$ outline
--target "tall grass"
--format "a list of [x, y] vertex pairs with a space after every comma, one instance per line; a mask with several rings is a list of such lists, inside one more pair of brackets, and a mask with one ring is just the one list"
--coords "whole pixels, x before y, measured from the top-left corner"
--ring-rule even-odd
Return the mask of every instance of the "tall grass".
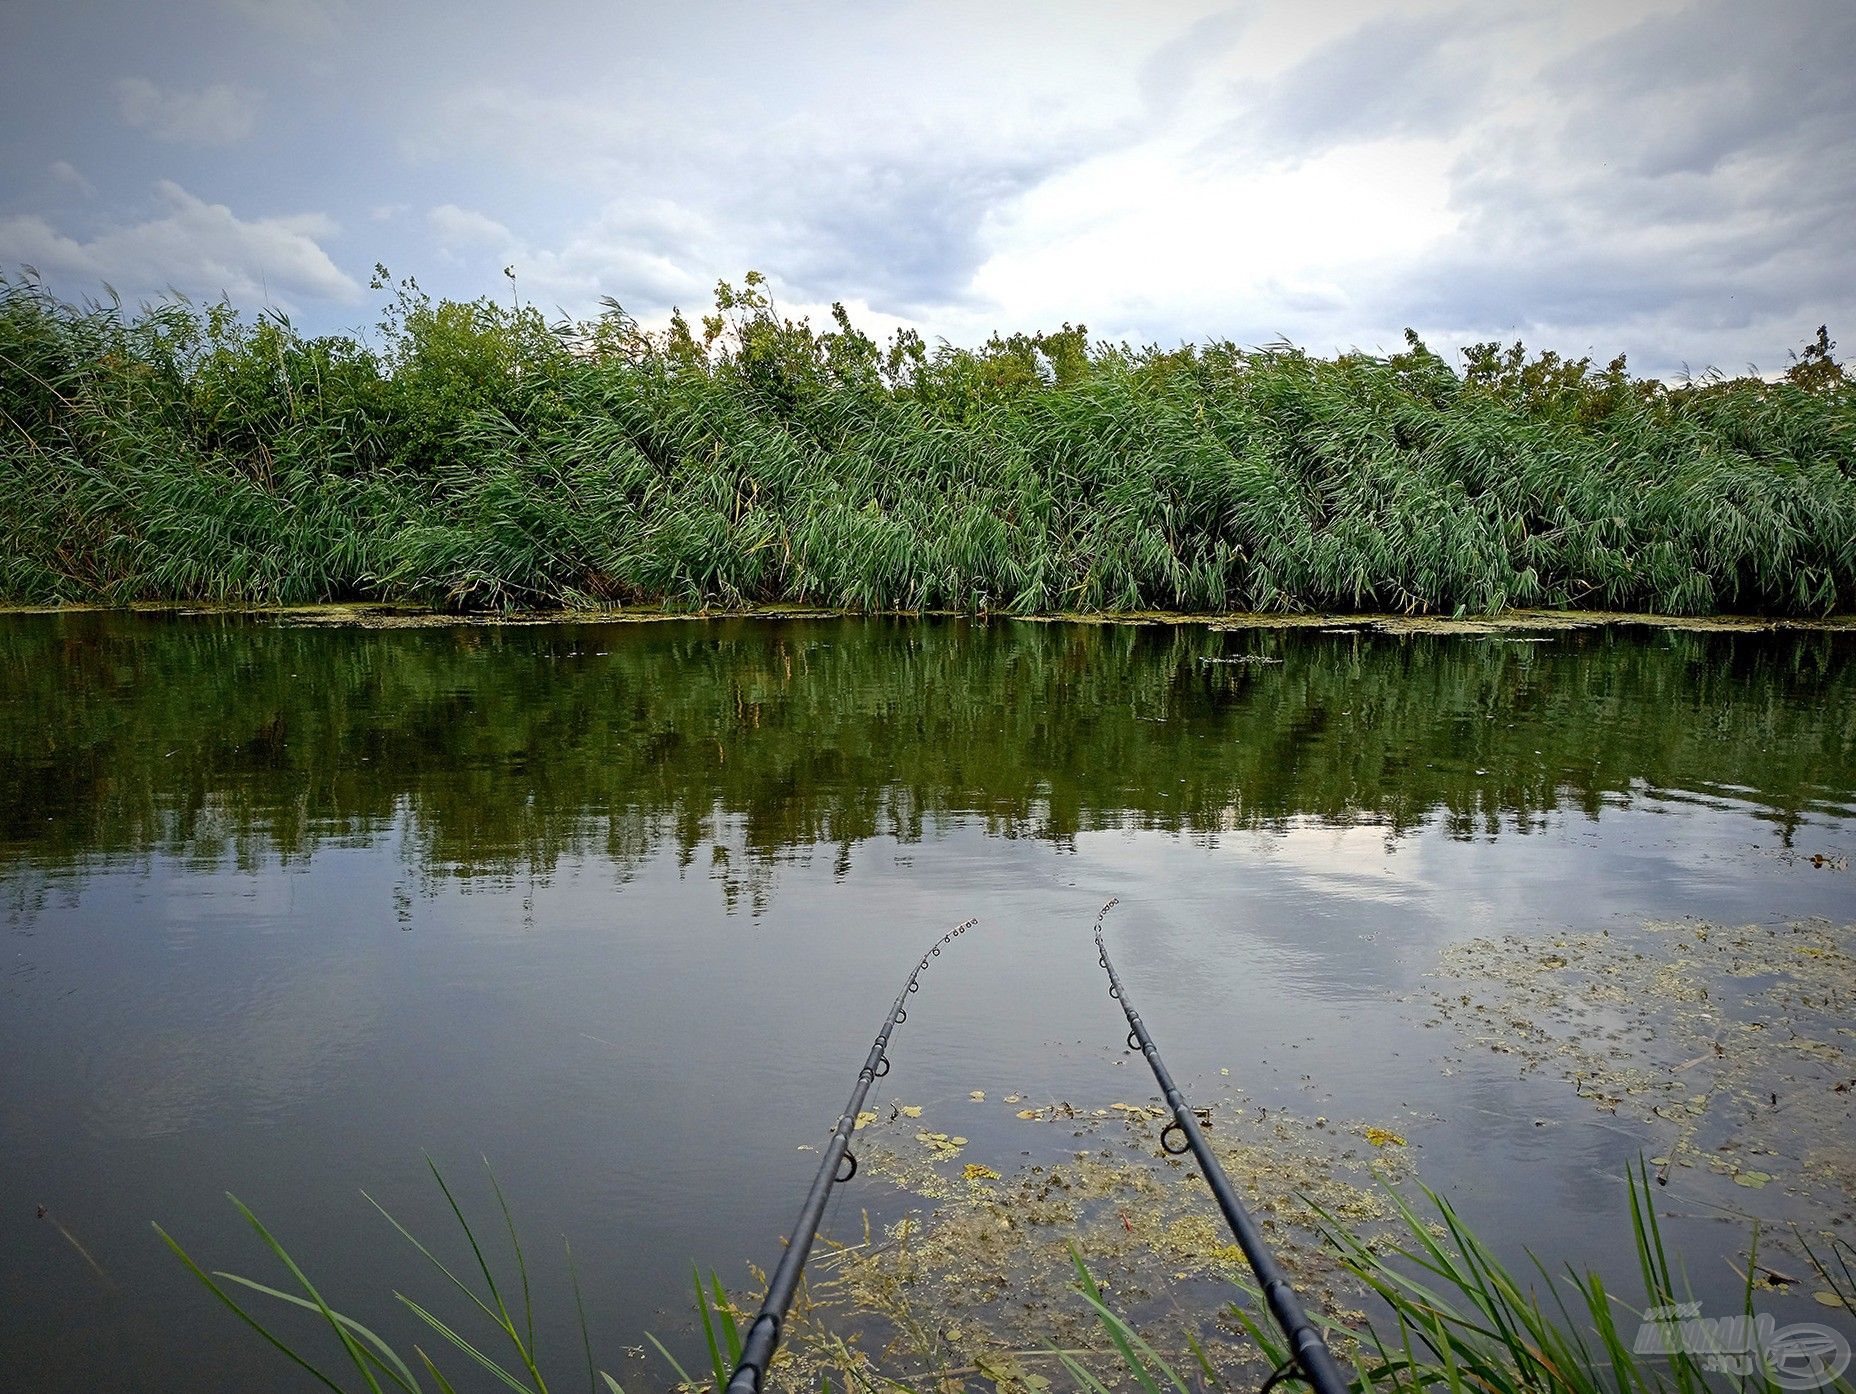
[[[1646, 1355], [1638, 1329], [1691, 1298], [1687, 1283], [1665, 1244], [1647, 1166], [1640, 1162], [1628, 1174], [1628, 1200], [1641, 1286], [1636, 1305], [1609, 1289], [1601, 1275], [1564, 1266], [1558, 1273], [1530, 1254], [1531, 1273], [1506, 1265], [1445, 1198], [1423, 1188], [1437, 1219], [1430, 1221], [1393, 1192], [1403, 1242], [1382, 1250], [1353, 1235], [1330, 1215], [1322, 1214], [1324, 1236], [1346, 1269], [1381, 1299], [1390, 1320], [1332, 1330], [1355, 1347], [1359, 1390], [1477, 1390], [1487, 1394], [1695, 1394], [1732, 1385], [1744, 1394], [1772, 1394], [1803, 1387], [1772, 1366], [1764, 1349], [1749, 1350], [1750, 1368], [1734, 1372], [1733, 1329], [1722, 1332], [1721, 1350], [1678, 1346], [1668, 1355]], [[1856, 1293], [1841, 1241], [1835, 1241], [1834, 1270], [1804, 1245], [1818, 1276], [1846, 1311], [1856, 1311]], [[1251, 1313], [1239, 1310], [1240, 1320], [1268, 1359], [1279, 1366], [1289, 1353], [1274, 1329]], [[1739, 1316], [1754, 1330], [1757, 1237], [1755, 1229]], [[1851, 1383], [1841, 1378], [1822, 1385], [1849, 1394]]]
[[[1367, 1242], [1320, 1210], [1323, 1236], [1345, 1273], [1380, 1299], [1380, 1317], [1352, 1326], [1323, 1319], [1336, 1350], [1351, 1355], [1355, 1394], [1700, 1394], [1730, 1385], [1743, 1394], [1781, 1394], [1790, 1388], [1821, 1387], [1854, 1394], [1847, 1377], [1801, 1385], [1797, 1369], [1777, 1370], [1756, 1347], [1751, 1364], [1738, 1372], [1716, 1367], [1715, 1356], [1737, 1354], [1732, 1338], [1755, 1329], [1756, 1230], [1747, 1264], [1740, 1333], [1729, 1327], [1718, 1352], [1696, 1347], [1646, 1356], [1636, 1329], [1690, 1294], [1665, 1244], [1647, 1168], [1640, 1162], [1628, 1176], [1629, 1216], [1639, 1262], [1642, 1307], [1623, 1300], [1596, 1272], [1553, 1271], [1532, 1256], [1533, 1274], [1511, 1269], [1444, 1198], [1425, 1188], [1433, 1220], [1392, 1192], [1400, 1242]], [[241, 1291], [314, 1315], [369, 1394], [455, 1393], [454, 1381], [420, 1344], [409, 1361], [373, 1330], [330, 1306], [264, 1223], [234, 1198], [235, 1205], [302, 1294], [222, 1271], [209, 1273], [158, 1224], [155, 1229], [205, 1287], [268, 1343], [336, 1394], [350, 1387], [316, 1365], [301, 1331], [283, 1331], [239, 1302]], [[548, 1384], [535, 1358], [527, 1262], [500, 1187], [495, 1187], [523, 1302], [513, 1311], [478, 1235], [435, 1166], [433, 1172], [479, 1266], [481, 1288], [461, 1278], [385, 1211], [386, 1218], [465, 1298], [495, 1339], [488, 1349], [403, 1293], [393, 1294], [471, 1374], [526, 1394], [547, 1394]], [[1113, 1360], [1091, 1369], [1080, 1351], [1051, 1349], [1048, 1354], [1083, 1394], [1106, 1394], [1129, 1383], [1148, 1394], [1249, 1388], [1240, 1372], [1220, 1371], [1202, 1347], [1192, 1342], [1193, 1369], [1177, 1369], [1115, 1311], [1074, 1248], [1078, 1294], [1101, 1322]], [[715, 1277], [706, 1284], [698, 1271], [693, 1286], [709, 1367], [695, 1376], [655, 1337], [648, 1337], [684, 1391], [723, 1390], [742, 1347], [735, 1306]], [[1266, 1316], [1260, 1292], [1250, 1288], [1232, 1313], [1280, 1378], [1290, 1370], [1286, 1345]], [[1834, 1238], [1828, 1261], [1802, 1245], [1828, 1296], [1856, 1313], [1855, 1250]], [[866, 1362], [846, 1360], [843, 1386], [912, 1394], [910, 1378], [870, 1370]], [[589, 1388], [624, 1394], [594, 1358], [577, 1275], [573, 1284]], [[947, 1378], [939, 1373], [925, 1382], [944, 1391]]]
[[932, 351], [908, 333], [879, 346], [838, 311], [827, 329], [783, 318], [753, 274], [700, 324], [646, 334], [616, 306], [595, 322], [549, 325], [531, 308], [437, 301], [402, 281], [370, 346], [350, 337], [305, 337], [277, 314], [244, 319], [227, 306], [66, 304], [32, 278], [0, 279], [0, 599], [22, 601], [174, 599], [273, 602], [366, 598], [480, 609], [646, 603], [692, 608], [787, 602], [865, 609], [1485, 612], [1518, 605], [1819, 614], [1849, 608], [1856, 593], [1856, 382], [1814, 345], [1785, 381], [1709, 378], [1673, 388], [1584, 361], [1478, 346], [1454, 369], [1412, 336], [1403, 354], [1318, 359], [1286, 345], [1250, 350], [1225, 341], [1172, 350], [1090, 342], [1081, 327]]
[[[1611, 1291], [1599, 1274], [1566, 1267], [1558, 1274], [1530, 1255], [1533, 1272], [1518, 1272], [1503, 1261], [1446, 1199], [1423, 1187], [1436, 1219], [1424, 1215], [1392, 1192], [1401, 1241], [1384, 1246], [1367, 1242], [1321, 1211], [1324, 1236], [1346, 1272], [1380, 1299], [1382, 1318], [1353, 1326], [1327, 1321], [1329, 1341], [1353, 1353], [1353, 1388], [1361, 1394], [1435, 1390], [1458, 1394], [1695, 1394], [1732, 1387], [1742, 1394], [1775, 1394], [1813, 1386], [1851, 1394], [1847, 1377], [1801, 1382], [1799, 1368], [1775, 1368], [1765, 1347], [1742, 1348], [1738, 1338], [1757, 1331], [1751, 1255], [1739, 1314], [1745, 1324], [1716, 1327], [1717, 1341], [1671, 1341], [1671, 1354], [1646, 1353], [1640, 1330], [1689, 1298], [1689, 1290], [1663, 1239], [1648, 1170], [1640, 1162], [1628, 1176], [1629, 1210], [1642, 1290], [1638, 1306]], [[1180, 1371], [1152, 1349], [1107, 1302], [1078, 1257], [1079, 1291], [1098, 1317], [1126, 1371], [1146, 1394], [1181, 1394], [1230, 1384], [1195, 1346], [1196, 1369]], [[1253, 1288], [1233, 1313], [1277, 1375], [1293, 1370], [1286, 1343], [1263, 1312], [1262, 1294]], [[1856, 1311], [1856, 1280], [1851, 1277], [1849, 1246], [1837, 1239], [1828, 1262], [1804, 1245], [1817, 1276], [1846, 1312]], [[1110, 1394], [1101, 1376], [1067, 1354], [1061, 1358], [1080, 1390]]]

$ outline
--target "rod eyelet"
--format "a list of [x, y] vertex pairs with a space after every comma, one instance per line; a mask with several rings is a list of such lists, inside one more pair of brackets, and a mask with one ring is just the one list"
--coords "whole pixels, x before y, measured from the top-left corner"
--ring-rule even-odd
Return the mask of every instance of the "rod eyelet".
[[901, 1024], [907, 1021], [907, 1013], [906, 1008], [898, 1011], [895, 1018], [896, 1024]]
[[919, 984], [912, 979], [908, 987], [908, 992], [913, 993], [917, 992], [919, 989]]
[[874, 1078], [879, 1079], [885, 1077], [890, 1071], [890, 1063], [886, 1055], [879, 1058], [878, 1065], [874, 1072]]
[[1130, 1029], [1127, 1036], [1127, 1045], [1130, 1050], [1140, 1051], [1142, 1048], [1135, 1030]]
[[[849, 1181], [856, 1175], [859, 1168], [859, 1163], [854, 1153], [847, 1148], [841, 1157], [841, 1170], [834, 1177], [834, 1183], [841, 1184]], [[842, 1165], [845, 1161], [849, 1163], [848, 1171], [842, 1169]]]
[[[1176, 1119], [1167, 1125], [1160, 1135], [1160, 1145], [1163, 1151], [1174, 1156], [1182, 1155], [1191, 1149], [1183, 1128]], [[1169, 1135], [1178, 1134], [1180, 1145], [1176, 1147], [1169, 1144]]]
[[1285, 1379], [1313, 1385], [1313, 1381], [1303, 1371], [1299, 1354], [1292, 1354], [1274, 1370], [1259, 1388], [1258, 1394], [1267, 1394]]

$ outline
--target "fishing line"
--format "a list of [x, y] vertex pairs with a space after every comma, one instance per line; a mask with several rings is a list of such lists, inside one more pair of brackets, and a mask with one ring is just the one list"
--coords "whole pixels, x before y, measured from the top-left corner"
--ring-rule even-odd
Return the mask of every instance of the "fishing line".
[[[898, 995], [860, 1071], [854, 1091], [838, 1121], [784, 1251], [770, 1278], [764, 1300], [743, 1342], [740, 1356], [726, 1386], [726, 1394], [758, 1394], [783, 1330], [784, 1320], [796, 1293], [806, 1259], [815, 1240], [833, 1187], [856, 1176], [858, 1161], [848, 1144], [872, 1082], [889, 1074], [887, 1049], [892, 1031], [907, 1019], [906, 1000], [917, 991], [919, 974], [950, 944], [978, 922], [971, 918], [940, 937], [920, 959]], [[840, 1173], [841, 1166], [848, 1160], [850, 1168]]]
[[[1192, 1152], [1262, 1291], [1271, 1314], [1289, 1342], [1290, 1355], [1262, 1387], [1265, 1392], [1286, 1378], [1300, 1377], [1319, 1394], [1349, 1394], [1350, 1385], [1320, 1333], [1308, 1315], [1203, 1135], [1199, 1120], [1175, 1084], [1141, 1018], [1132, 1008], [1119, 975], [1109, 958], [1103, 936], [1104, 917], [1119, 901], [1111, 898], [1098, 914], [1094, 934], [1100, 964], [1110, 980], [1110, 996], [1118, 1001], [1129, 1023], [1128, 1046], [1144, 1055], [1174, 1117], [1161, 1134], [1160, 1145], [1170, 1156]], [[1183, 1141], [1175, 1147], [1168, 1139], [1175, 1136]]]

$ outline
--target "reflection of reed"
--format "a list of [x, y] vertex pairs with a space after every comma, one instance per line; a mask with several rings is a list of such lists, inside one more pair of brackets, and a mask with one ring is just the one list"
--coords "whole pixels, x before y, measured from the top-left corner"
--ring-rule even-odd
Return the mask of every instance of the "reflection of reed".
[[[758, 895], [756, 872], [790, 850], [887, 836], [910, 842], [961, 816], [1003, 835], [1064, 839], [1086, 829], [1130, 824], [1206, 836], [1298, 818], [1382, 824], [1390, 836], [1439, 817], [1461, 835], [1527, 828], [1556, 807], [1589, 811], [1641, 787], [1749, 801], [1787, 827], [1809, 811], [1849, 801], [1856, 782], [1856, 738], [1848, 724], [1856, 644], [1841, 635], [1573, 631], [1544, 644], [1292, 632], [879, 620], [739, 621], [441, 630], [293, 629], [209, 619], [73, 614], [11, 617], [0, 635], [0, 835], [11, 861], [46, 864], [159, 850], [195, 857], [296, 856], [403, 821], [416, 865], [443, 874], [544, 874], [564, 855], [604, 855], [623, 868], [668, 844], [687, 862], [711, 843], [712, 872], [741, 895]], [[1245, 655], [1279, 663], [1202, 662]]]

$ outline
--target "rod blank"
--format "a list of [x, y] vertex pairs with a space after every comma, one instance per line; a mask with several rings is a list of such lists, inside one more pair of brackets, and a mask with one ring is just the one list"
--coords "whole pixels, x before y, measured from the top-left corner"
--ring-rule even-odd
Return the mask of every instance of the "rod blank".
[[[856, 1175], [857, 1161], [848, 1144], [871, 1084], [890, 1071], [886, 1053], [891, 1033], [906, 1017], [905, 1000], [917, 990], [919, 976], [941, 949], [978, 923], [970, 918], [942, 936], [920, 959], [896, 999], [860, 1072], [850, 1099], [835, 1128], [792, 1231], [792, 1236], [771, 1276], [763, 1303], [743, 1342], [741, 1354], [727, 1384], [727, 1394], [758, 1394], [781, 1336], [784, 1321], [794, 1297], [833, 1186]], [[847, 1157], [851, 1167], [840, 1176], [839, 1168]]]
[[[1350, 1385], [1313, 1321], [1309, 1318], [1287, 1278], [1206, 1141], [1197, 1118], [1172, 1079], [1149, 1032], [1133, 1008], [1103, 942], [1103, 921], [1118, 901], [1111, 899], [1098, 915], [1094, 931], [1099, 960], [1110, 980], [1110, 995], [1118, 1001], [1130, 1025], [1128, 1044], [1144, 1055], [1174, 1117], [1160, 1136], [1163, 1149], [1175, 1155], [1191, 1150], [1259, 1285], [1271, 1314], [1289, 1342], [1290, 1362], [1317, 1394], [1349, 1394]], [[1287, 1365], [1273, 1374], [1265, 1389], [1291, 1371]], [[1176, 1135], [1184, 1139], [1184, 1145], [1174, 1146], [1168, 1139]]]

